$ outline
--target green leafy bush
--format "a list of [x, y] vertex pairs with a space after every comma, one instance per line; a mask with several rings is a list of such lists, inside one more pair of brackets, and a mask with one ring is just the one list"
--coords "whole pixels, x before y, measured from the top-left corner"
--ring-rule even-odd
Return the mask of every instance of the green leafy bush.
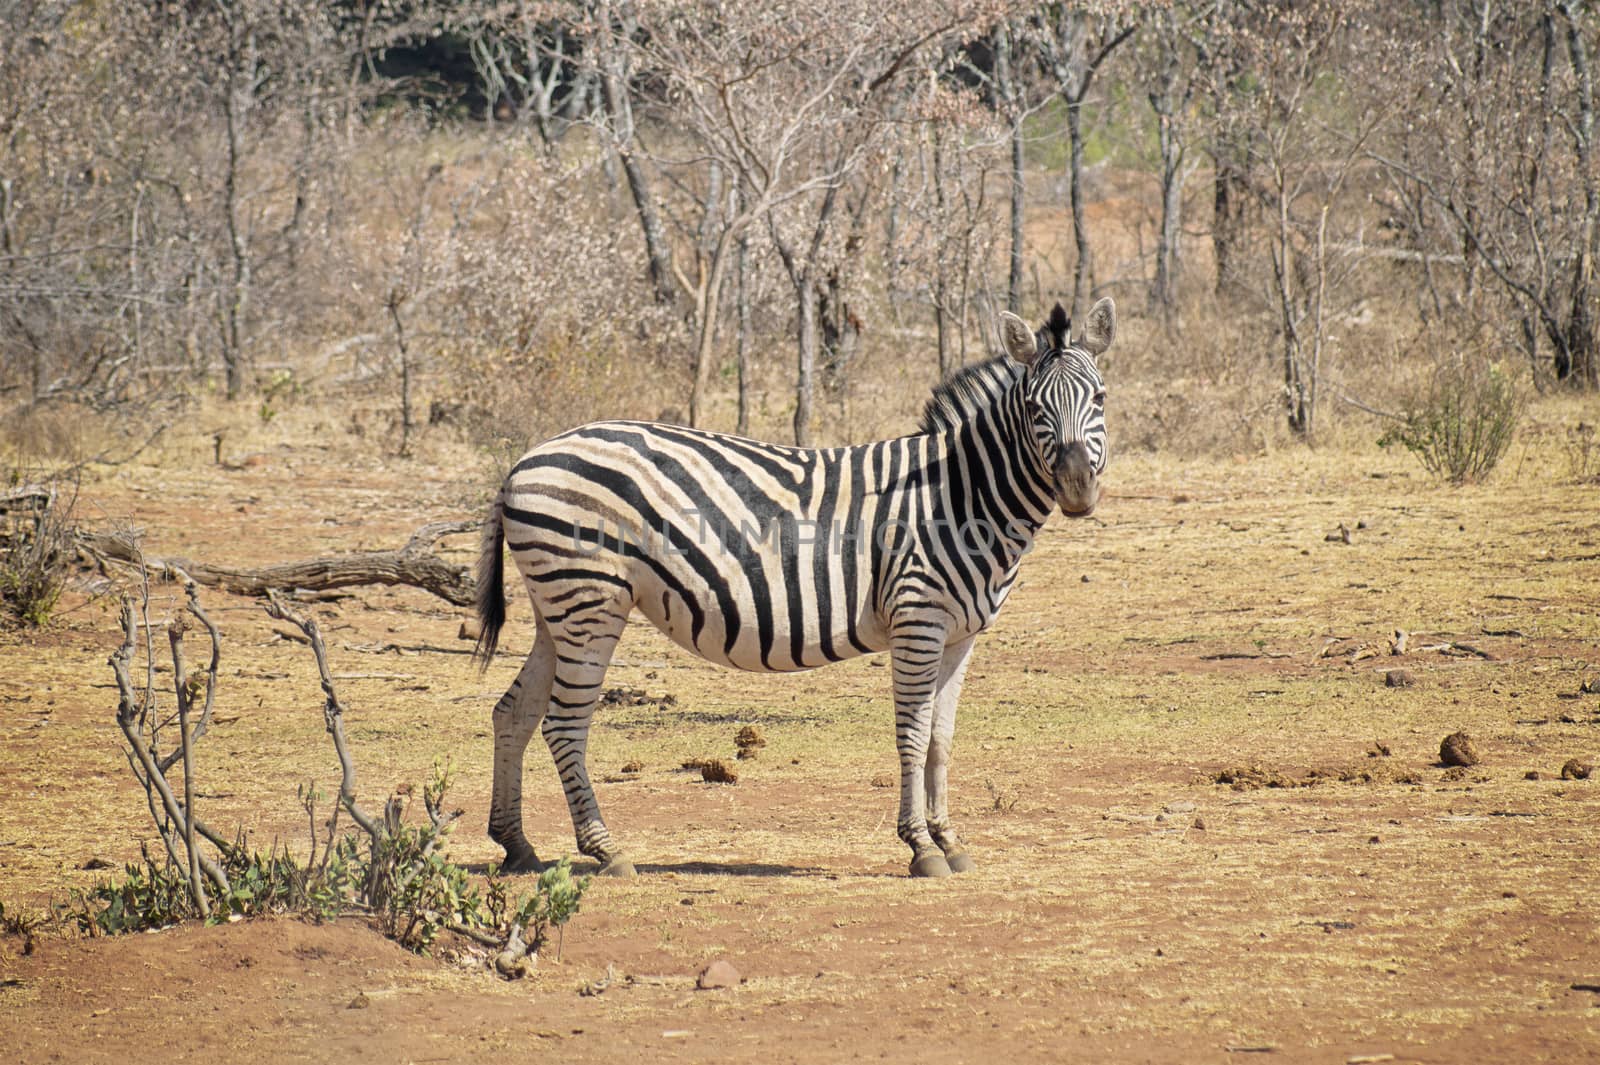
[[1494, 468], [1509, 446], [1521, 414], [1521, 403], [1513, 380], [1497, 365], [1480, 366], [1459, 359], [1437, 368], [1426, 391], [1402, 412], [1400, 423], [1379, 439], [1380, 446], [1400, 444], [1416, 455], [1429, 472], [1457, 484], [1479, 480]]

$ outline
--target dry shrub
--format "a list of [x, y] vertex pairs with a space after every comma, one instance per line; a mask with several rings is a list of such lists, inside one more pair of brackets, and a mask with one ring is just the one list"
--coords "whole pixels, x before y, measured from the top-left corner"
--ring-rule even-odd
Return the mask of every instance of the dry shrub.
[[72, 514], [75, 491], [64, 500], [55, 486], [23, 486], [10, 502], [0, 499], [0, 602], [11, 621], [37, 628], [47, 623], [58, 602], [66, 580], [72, 541]]
[[1522, 413], [1522, 402], [1511, 376], [1498, 365], [1458, 357], [1437, 367], [1427, 388], [1407, 404], [1399, 423], [1378, 441], [1383, 447], [1398, 443], [1416, 455], [1429, 472], [1457, 484], [1480, 480], [1494, 468], [1509, 446]]
[[1600, 437], [1594, 424], [1580, 420], [1576, 425], [1566, 427], [1564, 434], [1565, 452], [1569, 475], [1578, 480], [1587, 481], [1600, 478]]

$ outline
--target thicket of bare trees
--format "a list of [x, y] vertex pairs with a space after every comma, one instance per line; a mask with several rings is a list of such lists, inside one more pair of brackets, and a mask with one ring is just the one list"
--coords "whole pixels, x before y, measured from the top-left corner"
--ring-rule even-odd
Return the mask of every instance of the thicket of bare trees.
[[[1289, 0], [780, 2], [345, 0], [217, 0], [151, 6], [19, 2], [0, 6], [0, 398], [13, 413], [72, 402], [105, 411], [174, 392], [357, 388], [393, 407], [398, 450], [426, 420], [467, 419], [515, 441], [589, 416], [660, 416], [811, 441], [850, 433], [839, 417], [855, 392], [922, 382], [986, 352], [993, 308], [1086, 303], [1109, 290], [1148, 311], [1152, 371], [1236, 385], [1227, 398], [1313, 440], [1330, 401], [1444, 353], [1517, 362], [1539, 387], [1600, 388], [1596, 262], [1600, 217], [1593, 58], [1600, 45], [1600, 15], [1581, 1], [1410, 0], [1402, 5]], [[1162, 443], [1161, 410], [1141, 442]], [[1364, 340], [1361, 322], [1399, 323]]]

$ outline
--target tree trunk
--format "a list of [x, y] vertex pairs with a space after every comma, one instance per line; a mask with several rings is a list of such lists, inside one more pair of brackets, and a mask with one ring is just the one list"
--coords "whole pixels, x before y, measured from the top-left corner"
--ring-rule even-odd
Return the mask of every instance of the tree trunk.
[[1178, 136], [1170, 99], [1156, 105], [1161, 168], [1162, 210], [1156, 258], [1156, 276], [1151, 299], [1166, 325], [1171, 327], [1177, 304], [1177, 288], [1179, 271], [1182, 212], [1182, 180], [1183, 150]]
[[1600, 385], [1600, 354], [1597, 350], [1594, 305], [1597, 298], [1595, 257], [1597, 232], [1600, 228], [1600, 180], [1596, 176], [1593, 156], [1594, 120], [1594, 88], [1580, 14], [1571, 2], [1560, 4], [1560, 9], [1567, 21], [1567, 38], [1569, 57], [1576, 81], [1578, 114], [1574, 134], [1577, 165], [1584, 191], [1584, 213], [1578, 236], [1572, 282], [1572, 308], [1568, 331], [1568, 373], [1575, 384], [1582, 388], [1593, 389]]
[[1013, 48], [1009, 25], [1002, 20], [996, 31], [995, 75], [998, 103], [1010, 122], [1010, 162], [1009, 177], [1010, 237], [1007, 297], [1007, 308], [1013, 313], [1019, 313], [1023, 278], [1023, 255], [1025, 195], [1024, 166], [1025, 159], [1020, 108], [1013, 72]]
[[240, 184], [245, 163], [246, 143], [246, 125], [253, 102], [256, 61], [256, 41], [254, 28], [230, 22], [230, 41], [225, 108], [228, 161], [224, 192], [226, 218], [232, 262], [232, 280], [223, 315], [224, 339], [223, 352], [227, 398], [236, 399], [243, 389], [245, 352], [253, 266]]
[[1212, 241], [1215, 273], [1214, 290], [1220, 296], [1233, 281], [1233, 252], [1244, 207], [1244, 175], [1232, 155], [1232, 145], [1225, 140], [1218, 144], [1214, 160]]
[[701, 286], [696, 308], [697, 322], [697, 341], [693, 367], [693, 378], [690, 402], [689, 422], [692, 427], [703, 427], [705, 397], [714, 346], [717, 316], [729, 249], [735, 235], [732, 228], [724, 228], [711, 254], [709, 274]]
[[665, 229], [651, 191], [648, 178], [635, 153], [635, 131], [631, 108], [630, 90], [620, 54], [609, 37], [615, 32], [608, 9], [602, 9], [601, 16], [605, 21], [604, 40], [598, 47], [602, 63], [601, 94], [613, 131], [615, 152], [622, 166], [641, 226], [646, 248], [649, 277], [658, 303], [672, 304], [676, 295], [672, 281], [671, 262]]
[[811, 447], [813, 438], [811, 428], [814, 397], [814, 381], [818, 341], [817, 334], [816, 293], [809, 269], [799, 273], [794, 281], [797, 295], [798, 333], [796, 401], [793, 425], [795, 444], [802, 447]]
[[1093, 262], [1084, 210], [1082, 180], [1084, 142], [1081, 126], [1081, 99], [1075, 103], [1069, 99], [1067, 113], [1069, 140], [1069, 183], [1076, 258], [1073, 275], [1073, 290], [1070, 315], [1074, 321], [1082, 321], [1084, 299], [1093, 285]]
[[750, 382], [749, 349], [751, 338], [751, 307], [749, 285], [749, 241], [747, 235], [741, 234], [737, 247], [736, 262], [737, 285], [736, 296], [736, 308], [737, 330], [736, 353], [738, 374], [738, 395], [736, 432], [740, 435], [749, 435], [750, 397]]
[[[947, 376], [953, 367], [949, 317], [949, 250], [945, 232], [940, 232], [936, 255], [933, 299], [936, 325], [939, 372], [941, 379]], [[938, 219], [942, 227], [949, 218], [945, 181], [942, 128], [934, 124], [931, 134], [932, 175]]]
[[1273, 240], [1273, 268], [1281, 331], [1285, 405], [1288, 425], [1292, 432], [1303, 436], [1307, 430], [1306, 391], [1302, 371], [1301, 340], [1297, 324], [1298, 310], [1298, 279], [1301, 269], [1293, 248], [1291, 224], [1288, 211], [1287, 181], [1281, 167], [1276, 169], [1274, 190], [1277, 200], [1277, 227]]

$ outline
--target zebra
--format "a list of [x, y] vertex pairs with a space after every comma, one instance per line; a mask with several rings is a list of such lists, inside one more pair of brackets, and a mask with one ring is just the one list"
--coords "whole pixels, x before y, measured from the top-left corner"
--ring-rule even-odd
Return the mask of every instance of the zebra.
[[505, 617], [505, 549], [508, 545], [534, 606], [538, 635], [516, 678], [494, 709], [494, 755], [489, 834], [505, 851], [504, 870], [543, 868], [521, 825], [523, 753], [538, 727], [558, 768], [580, 852], [597, 860], [601, 874], [633, 875], [634, 867], [606, 830], [586, 765], [587, 735], [611, 656], [634, 608], [685, 649], [715, 663], [760, 672], [804, 670], [864, 654], [890, 651], [900, 782], [897, 836], [912, 849], [911, 876], [948, 876], [974, 864], [949, 817], [947, 777], [958, 697], [976, 636], [992, 623], [1012, 588], [1022, 558], [1053, 508], [1078, 519], [1094, 513], [1107, 457], [1104, 386], [1096, 362], [1115, 336], [1115, 303], [1107, 297], [1092, 307], [1082, 339], [1069, 341], [1070, 321], [1058, 303], [1036, 334], [1013, 313], [999, 317], [1004, 353], [960, 370], [935, 388], [913, 435], [856, 446], [816, 449], [777, 445], [675, 425], [627, 421], [589, 423], [540, 443], [514, 464], [490, 507], [477, 574], [480, 669], [492, 660]]

